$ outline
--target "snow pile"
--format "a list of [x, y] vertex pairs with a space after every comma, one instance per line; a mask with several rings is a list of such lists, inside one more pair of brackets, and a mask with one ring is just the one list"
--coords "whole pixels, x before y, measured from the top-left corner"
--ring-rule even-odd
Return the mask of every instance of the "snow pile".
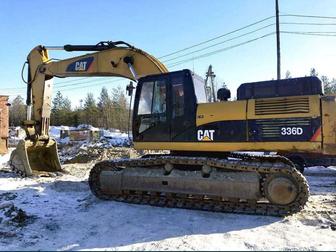
[[17, 145], [19, 141], [25, 138], [25, 131], [20, 127], [10, 127], [9, 130], [9, 136], [8, 143], [9, 147], [13, 147]]
[[61, 138], [57, 139], [57, 142], [63, 145], [65, 145], [70, 144], [71, 140], [70, 141], [70, 137], [64, 137], [66, 138]]
[[60, 136], [61, 127], [57, 126], [50, 126], [49, 131], [49, 133], [50, 137], [51, 137], [57, 140], [61, 137]]
[[81, 124], [77, 126], [76, 129], [84, 129], [94, 131], [99, 131], [99, 128], [97, 128], [91, 125], [85, 124]]
[[[90, 125], [82, 124], [76, 127], [60, 126], [51, 126], [49, 132], [50, 136], [55, 139], [59, 144], [66, 145], [76, 145], [80, 144], [79, 146], [80, 148], [82, 144], [86, 144], [86, 146], [100, 148], [122, 147], [126, 147], [131, 145], [131, 140], [128, 136], [128, 134], [120, 132], [119, 130], [113, 129], [108, 130], [102, 129], [97, 128]], [[88, 139], [85, 141], [72, 141], [69, 137], [61, 138], [61, 130], [82, 130], [99, 131], [99, 135], [98, 139]]]
[[[131, 147], [132, 142], [128, 136], [128, 134], [120, 132], [119, 130], [113, 129], [106, 130], [97, 128], [90, 125], [82, 124], [76, 127], [60, 126], [50, 126], [49, 135], [57, 141], [59, 149], [59, 156], [62, 163], [74, 163], [72, 162], [82, 163], [94, 161], [98, 161], [108, 159], [115, 157], [124, 157], [124, 153], [128, 151], [117, 149], [120, 147]], [[88, 130], [96, 132], [92, 137], [91, 133], [86, 140], [75, 140], [65, 132], [65, 134], [61, 139], [61, 131], [68, 131], [70, 130]]]
[[8, 153], [3, 155], [0, 155], [0, 167], [2, 167], [6, 165], [10, 158], [10, 155], [13, 150], [13, 148], [9, 148]]
[[62, 163], [85, 163], [94, 162], [116, 158], [122, 158], [129, 157], [130, 147], [118, 147], [114, 145], [110, 145], [109, 143], [104, 143], [102, 139], [97, 142], [89, 142], [85, 141], [73, 142], [70, 141], [70, 143], [65, 145], [59, 145], [59, 156]]
[[[85, 143], [92, 147], [102, 148], [121, 147], [126, 147], [131, 145], [132, 141], [131, 137], [129, 137], [127, 133], [123, 133], [116, 129], [112, 129], [108, 130], [96, 128], [91, 125], [81, 124], [76, 127], [62, 126], [50, 126], [49, 133], [50, 137], [56, 140], [58, 144], [65, 145], [77, 145], [77, 143]], [[75, 141], [71, 140], [68, 136], [61, 138], [61, 131], [70, 131], [72, 130], [88, 130], [96, 132], [98, 131], [99, 135], [97, 139], [87, 139], [87, 141]], [[20, 127], [16, 127], [11, 130], [9, 139], [11, 146], [15, 146], [21, 140], [25, 138], [25, 134], [19, 134], [19, 136], [16, 136], [17, 132], [24, 132]]]
[[122, 133], [118, 130], [113, 129], [111, 130], [102, 130], [102, 135], [100, 143], [97, 144], [103, 147], [103, 148], [107, 148], [115, 146], [130, 146], [131, 144], [132, 139], [126, 133]]
[[335, 174], [336, 172], [336, 167], [332, 166], [328, 167], [320, 166], [316, 166], [312, 167], [307, 167], [305, 170], [305, 174], [321, 173], [328, 174]]
[[77, 129], [76, 127], [64, 126], [50, 126], [49, 131], [49, 133], [50, 137], [51, 137], [57, 140], [58, 141], [60, 141], [61, 131], [64, 130], [73, 130]]

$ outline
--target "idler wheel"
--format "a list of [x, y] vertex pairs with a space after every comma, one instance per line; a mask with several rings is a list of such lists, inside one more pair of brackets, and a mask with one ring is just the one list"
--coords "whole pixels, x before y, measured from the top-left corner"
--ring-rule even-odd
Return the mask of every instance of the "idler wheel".
[[264, 190], [266, 198], [272, 203], [274, 204], [283, 205], [287, 205], [293, 202], [296, 198], [299, 192], [299, 187], [293, 178], [292, 179], [289, 175], [283, 174], [277, 173], [279, 174], [274, 174], [268, 177], [267, 178], [264, 185]]

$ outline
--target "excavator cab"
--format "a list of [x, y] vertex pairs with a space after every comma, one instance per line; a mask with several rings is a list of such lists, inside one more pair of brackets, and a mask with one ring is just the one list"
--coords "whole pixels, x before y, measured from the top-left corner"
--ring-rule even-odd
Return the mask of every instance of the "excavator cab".
[[144, 77], [139, 80], [136, 91], [133, 115], [133, 138], [135, 142], [161, 142], [190, 141], [195, 140], [196, 132], [196, 124], [195, 120], [197, 107], [197, 104], [206, 102], [204, 83], [201, 77], [194, 74], [188, 69], [164, 74], [154, 75]]

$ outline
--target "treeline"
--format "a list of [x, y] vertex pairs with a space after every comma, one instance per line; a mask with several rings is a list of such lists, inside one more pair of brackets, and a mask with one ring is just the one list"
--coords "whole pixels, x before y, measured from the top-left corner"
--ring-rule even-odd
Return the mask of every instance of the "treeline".
[[[336, 94], [336, 78], [333, 77], [331, 78], [325, 75], [319, 75], [319, 74], [315, 68], [311, 68], [309, 74], [309, 76], [312, 76], [319, 77], [322, 83], [324, 90], [324, 94]], [[290, 71], [287, 70], [285, 76], [286, 79], [291, 78], [292, 78]]]
[[319, 76], [319, 75], [315, 68], [312, 68], [310, 72], [310, 76], [315, 76], [320, 78], [322, 82], [325, 94], [336, 94], [336, 78], [329, 78], [328, 76], [324, 75]]
[[60, 91], [57, 92], [53, 100], [51, 114], [51, 125], [59, 126], [60, 125], [76, 126], [80, 124], [89, 124], [96, 127], [105, 128], [114, 128], [119, 129], [122, 131], [127, 131], [128, 125], [128, 103], [125, 95], [121, 88], [113, 88], [110, 95], [107, 89], [103, 87], [97, 101], [92, 93], [88, 93], [85, 98], [81, 102], [80, 106], [73, 109], [71, 107], [71, 101], [66, 97], [64, 97]]
[[[51, 125], [58, 126], [62, 125], [71, 126], [76, 126], [80, 124], [89, 124], [96, 127], [103, 128], [115, 128], [120, 130], [126, 132], [128, 128], [129, 104], [123, 90], [120, 87], [112, 89], [110, 95], [107, 89], [103, 87], [97, 101], [92, 93], [88, 93], [84, 99], [80, 101], [80, 106], [72, 108], [70, 99], [66, 97], [59, 91], [55, 94], [52, 102], [51, 117]], [[11, 102], [10, 113], [10, 125], [15, 126], [20, 125], [25, 118], [25, 105], [22, 96], [18, 96]]]

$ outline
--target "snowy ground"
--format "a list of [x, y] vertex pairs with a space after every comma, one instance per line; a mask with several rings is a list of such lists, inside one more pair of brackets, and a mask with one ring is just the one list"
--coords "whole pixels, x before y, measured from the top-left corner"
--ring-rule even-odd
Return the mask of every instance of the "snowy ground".
[[129, 204], [99, 200], [90, 193], [87, 183], [88, 172], [92, 164], [68, 164], [63, 167], [70, 173], [58, 177], [20, 178], [10, 172], [4, 163], [10, 156], [0, 157], [0, 250], [336, 250], [336, 168], [322, 168], [316, 167], [307, 169], [306, 175], [309, 182], [312, 195], [306, 208], [300, 213], [284, 218], [218, 213], [177, 209], [171, 209]]

